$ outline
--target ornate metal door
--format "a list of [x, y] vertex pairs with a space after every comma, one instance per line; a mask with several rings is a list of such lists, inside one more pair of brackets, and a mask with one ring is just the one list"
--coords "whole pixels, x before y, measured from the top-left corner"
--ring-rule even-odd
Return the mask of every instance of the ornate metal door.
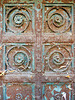
[[74, 54], [74, 31], [75, 33], [74, 26], [74, 5], [75, 1], [73, 0], [21, 0], [1, 0], [0, 3], [0, 71], [0, 100], [75, 100], [75, 79]]

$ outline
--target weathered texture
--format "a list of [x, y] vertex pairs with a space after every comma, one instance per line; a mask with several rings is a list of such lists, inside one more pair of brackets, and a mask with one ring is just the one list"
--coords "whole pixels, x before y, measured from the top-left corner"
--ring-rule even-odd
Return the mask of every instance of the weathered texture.
[[75, 23], [75, 0], [0, 0], [0, 71], [0, 100], [67, 100], [75, 100], [75, 48], [75, 38], [74, 40], [75, 34], [75, 27], [74, 29]]

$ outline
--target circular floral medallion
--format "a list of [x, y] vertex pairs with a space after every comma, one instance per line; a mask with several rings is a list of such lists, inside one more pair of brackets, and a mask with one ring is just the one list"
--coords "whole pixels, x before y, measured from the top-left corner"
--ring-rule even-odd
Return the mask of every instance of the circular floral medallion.
[[28, 57], [26, 53], [22, 52], [18, 52], [14, 55], [14, 59], [15, 65], [23, 65], [21, 64], [27, 65], [29, 57], [28, 59]]
[[24, 23], [24, 15], [20, 14], [22, 13], [19, 13], [15, 14], [15, 16], [13, 18], [14, 25], [17, 27], [21, 27]]
[[6, 62], [8, 67], [9, 65], [9, 67], [14, 69], [23, 71], [24, 70], [28, 68], [29, 66], [31, 69], [30, 65], [31, 55], [29, 50], [23, 46], [18, 46], [20, 47], [17, 46], [13, 46], [13, 47], [9, 49], [6, 55]]
[[22, 100], [23, 98], [22, 94], [21, 93], [17, 93], [16, 96], [16, 100]]
[[56, 65], [60, 65], [64, 63], [64, 55], [59, 51], [56, 51], [52, 52], [49, 56], [49, 62], [52, 58], [52, 62]]
[[16, 33], [25, 31], [29, 25], [30, 19], [31, 21], [30, 15], [27, 9], [25, 8], [19, 7], [21, 8], [14, 7], [13, 8], [9, 10], [9, 11], [6, 15], [6, 24], [8, 27], [10, 31], [11, 29], [11, 31]]
[[72, 60], [70, 52], [63, 46], [54, 46], [49, 49], [48, 50], [46, 53], [46, 57], [45, 61], [46, 65], [48, 65], [50, 69], [57, 72], [62, 71], [64, 71], [68, 69], [71, 64], [71, 60]]
[[58, 33], [62, 33], [61, 32], [63, 33], [69, 29], [71, 25], [71, 17], [68, 11], [62, 7], [52, 7], [47, 13], [47, 17], [46, 15], [47, 19], [47, 23], [49, 28], [52, 32]]

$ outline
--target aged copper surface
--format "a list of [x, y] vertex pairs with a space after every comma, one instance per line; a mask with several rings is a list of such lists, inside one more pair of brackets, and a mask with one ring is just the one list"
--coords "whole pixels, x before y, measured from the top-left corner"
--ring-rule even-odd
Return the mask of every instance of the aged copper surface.
[[75, 27], [74, 29], [75, 23], [75, 0], [0, 0], [0, 100], [75, 100], [75, 64], [75, 38], [74, 40], [75, 34]]

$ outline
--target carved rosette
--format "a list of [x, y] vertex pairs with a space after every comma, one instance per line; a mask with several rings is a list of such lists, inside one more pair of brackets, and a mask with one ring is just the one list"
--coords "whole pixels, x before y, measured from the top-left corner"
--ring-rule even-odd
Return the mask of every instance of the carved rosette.
[[60, 45], [56, 46], [53, 46], [47, 50], [45, 58], [45, 64], [53, 71], [57, 72], [62, 71], [66, 71], [69, 67], [71, 65], [71, 61], [72, 61], [71, 55], [69, 51], [70, 50], [68, 50], [63, 46], [58, 46]]
[[65, 32], [70, 28], [72, 19], [69, 11], [64, 8], [66, 7], [56, 6], [58, 7], [55, 6], [53, 7], [47, 11], [46, 16], [46, 20], [48, 27], [52, 32], [57, 33], [64, 33]]
[[6, 60], [7, 68], [8, 66], [10, 70], [11, 68], [19, 71], [25, 71], [27, 69], [31, 69], [31, 53], [30, 52], [26, 47], [22, 46], [14, 46], [10, 48], [6, 54]]
[[24, 32], [28, 27], [31, 20], [31, 17], [29, 11], [24, 7], [20, 6], [16, 7], [18, 6], [14, 7], [12, 7], [7, 13], [5, 19], [7, 29], [15, 33]]
[[17, 93], [16, 96], [16, 100], [22, 100], [23, 98], [22, 94], [21, 93]]

